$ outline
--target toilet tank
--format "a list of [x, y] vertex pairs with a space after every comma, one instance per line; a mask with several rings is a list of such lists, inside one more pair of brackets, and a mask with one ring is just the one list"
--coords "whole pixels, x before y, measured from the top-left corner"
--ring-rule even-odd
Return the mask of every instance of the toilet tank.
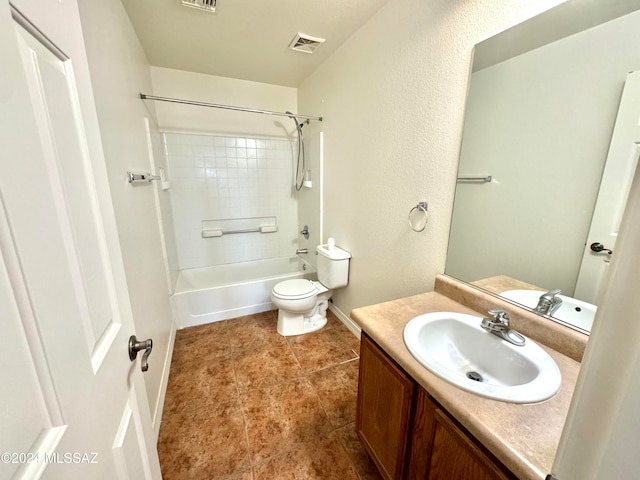
[[343, 287], [348, 284], [349, 262], [352, 254], [336, 246], [332, 248], [328, 245], [318, 245], [316, 249], [318, 254], [317, 267], [318, 280], [326, 287], [330, 289]]

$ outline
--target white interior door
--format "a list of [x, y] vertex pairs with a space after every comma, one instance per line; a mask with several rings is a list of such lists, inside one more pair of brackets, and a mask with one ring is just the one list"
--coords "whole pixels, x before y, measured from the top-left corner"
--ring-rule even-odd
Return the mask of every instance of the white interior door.
[[[621, 99], [597, 199], [578, 277], [574, 296], [579, 299], [597, 305], [602, 284], [607, 275], [611, 257], [606, 250], [615, 251], [615, 245], [623, 213], [640, 153], [640, 71], [628, 73]], [[597, 253], [591, 249], [593, 243], [601, 243], [607, 249]]]
[[133, 363], [128, 358], [128, 339], [134, 332], [124, 276], [113, 272], [122, 260], [117, 244], [106, 242], [104, 212], [95, 184], [108, 181], [93, 174], [71, 61], [55, 44], [55, 38], [48, 38], [24, 17], [4, 3], [0, 7], [0, 60], [4, 68], [0, 83], [0, 252], [0, 312], [3, 332], [0, 336], [0, 380], [2, 387], [0, 415], [0, 478], [103, 479], [157, 479], [161, 477], [139, 360]]

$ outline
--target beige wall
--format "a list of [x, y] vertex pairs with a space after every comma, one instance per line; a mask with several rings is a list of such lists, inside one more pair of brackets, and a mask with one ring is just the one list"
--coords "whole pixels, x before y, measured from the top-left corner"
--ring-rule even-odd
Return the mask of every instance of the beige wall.
[[[298, 100], [300, 111], [323, 115], [325, 188], [324, 193], [324, 237], [333, 236], [339, 245], [352, 253], [349, 287], [334, 292], [334, 305], [347, 315], [352, 308], [431, 290], [436, 274], [443, 272], [446, 252], [471, 54], [474, 44], [561, 2], [557, 0], [533, 1], [510, 1], [392, 0], [299, 87]], [[408, 212], [420, 201], [429, 201], [430, 219], [423, 233], [410, 231], [407, 221]]]
[[140, 91], [150, 91], [151, 83], [147, 61], [123, 7], [119, 0], [107, 0], [99, 2], [80, 0], [79, 5], [104, 152], [136, 330], [138, 339], [153, 338], [154, 346], [149, 362], [149, 371], [144, 375], [151, 412], [156, 428], [159, 424], [162, 402], [163, 374], [167, 375], [170, 341], [173, 322], [169, 303], [169, 293], [153, 184], [132, 186], [126, 182], [126, 171], [149, 172], [150, 161], [145, 119], [153, 113], [137, 96]]

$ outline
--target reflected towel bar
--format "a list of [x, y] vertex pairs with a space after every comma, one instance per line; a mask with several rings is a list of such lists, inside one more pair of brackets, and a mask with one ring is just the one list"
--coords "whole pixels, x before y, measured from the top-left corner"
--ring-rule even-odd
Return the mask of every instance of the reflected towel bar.
[[489, 183], [492, 181], [492, 177], [493, 176], [490, 175], [486, 176], [461, 176], [457, 177], [457, 181], [460, 182], [470, 182]]

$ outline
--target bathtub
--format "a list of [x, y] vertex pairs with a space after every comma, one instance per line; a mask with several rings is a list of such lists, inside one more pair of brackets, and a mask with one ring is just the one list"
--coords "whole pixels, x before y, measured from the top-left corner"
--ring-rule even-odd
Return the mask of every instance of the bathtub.
[[171, 298], [171, 304], [178, 329], [266, 311], [274, 308], [270, 300], [271, 290], [278, 282], [289, 279], [302, 278], [317, 279], [316, 273], [312, 266], [298, 256], [269, 259], [182, 270], [179, 274], [174, 295]]

